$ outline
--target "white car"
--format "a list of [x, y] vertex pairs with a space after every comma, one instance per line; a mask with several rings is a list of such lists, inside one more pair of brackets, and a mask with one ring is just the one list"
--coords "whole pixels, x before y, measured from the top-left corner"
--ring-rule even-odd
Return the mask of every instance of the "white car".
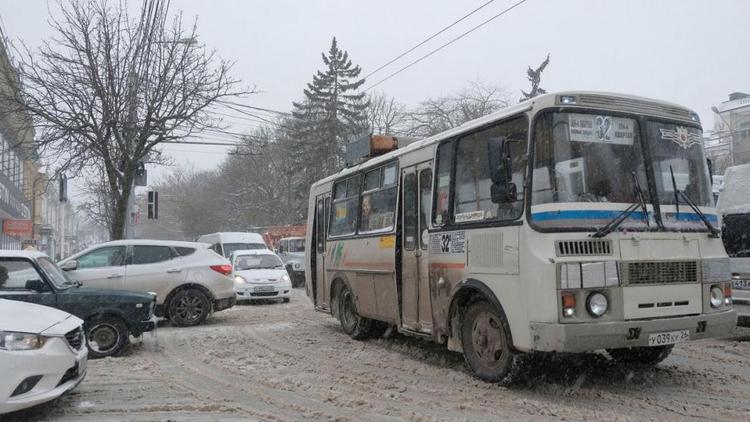
[[269, 299], [281, 299], [285, 302], [289, 302], [292, 288], [291, 281], [284, 264], [278, 256], [269, 250], [242, 250], [233, 252], [232, 256], [234, 287], [238, 301], [249, 301]]
[[279, 240], [277, 248], [279, 256], [285, 264], [292, 280], [293, 287], [299, 287], [304, 286], [305, 282], [305, 237], [288, 237]]
[[264, 239], [260, 234], [248, 232], [219, 232], [210, 234], [203, 235], [198, 238], [197, 242], [206, 243], [210, 244], [210, 248], [220, 255], [229, 259], [234, 251], [245, 250], [268, 249]]
[[210, 313], [220, 311], [232, 307], [236, 301], [232, 278], [232, 268], [229, 261], [211, 250], [208, 244], [190, 242], [147, 240], [138, 239], [107, 242], [87, 249], [61, 261], [59, 265], [72, 278], [78, 281], [84, 286], [156, 293], [157, 297], [154, 314], [159, 317], [165, 317], [178, 326], [192, 326], [202, 323]]
[[88, 350], [84, 345], [83, 324], [82, 320], [68, 313], [49, 307], [23, 302], [0, 299], [0, 414], [16, 411], [52, 400], [73, 389], [83, 380], [86, 374]]

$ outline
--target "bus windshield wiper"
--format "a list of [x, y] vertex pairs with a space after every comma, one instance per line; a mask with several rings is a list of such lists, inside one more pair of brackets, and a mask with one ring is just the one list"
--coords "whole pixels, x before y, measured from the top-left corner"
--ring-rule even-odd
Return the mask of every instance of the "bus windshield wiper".
[[650, 221], [649, 223], [648, 213], [643, 191], [635, 172], [632, 172], [631, 175], [632, 175], [635, 192], [638, 200], [640, 204], [642, 210], [643, 218], [647, 226], [650, 227]]
[[609, 222], [594, 233], [589, 236], [596, 238], [603, 237], [615, 230], [623, 222], [638, 208], [640, 207], [642, 211], [644, 221], [649, 228], [650, 226], [646, 204], [644, 198], [643, 191], [637, 178], [636, 173], [632, 171], [633, 183], [636, 197], [636, 201], [630, 205], [626, 209], [622, 211]]
[[710, 222], [705, 215], [699, 208], [688, 196], [685, 192], [678, 190], [676, 184], [673, 169], [670, 164], [670, 170], [675, 199], [676, 215], [679, 220], [679, 197], [682, 197], [684, 201], [699, 217], [709, 230], [711, 237], [719, 237], [719, 230], [714, 227]]
[[630, 205], [626, 209], [622, 211], [609, 222], [603, 226], [594, 233], [589, 236], [591, 237], [598, 238], [603, 237], [612, 232], [640, 206], [640, 202], [636, 201]]

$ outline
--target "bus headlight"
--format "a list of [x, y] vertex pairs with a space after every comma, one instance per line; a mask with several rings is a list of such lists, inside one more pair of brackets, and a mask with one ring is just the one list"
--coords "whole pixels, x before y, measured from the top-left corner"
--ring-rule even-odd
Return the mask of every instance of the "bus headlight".
[[588, 297], [586, 303], [587, 309], [590, 314], [595, 317], [600, 317], [605, 314], [608, 308], [608, 301], [605, 295], [599, 292], [592, 292]]
[[718, 286], [712, 286], [710, 290], [710, 305], [714, 308], [719, 308], [724, 302], [725, 297], [722, 289]]
[[617, 262], [613, 261], [606, 261], [604, 262], [592, 262], [570, 263], [560, 264], [560, 286], [562, 289], [585, 288], [592, 288], [615, 287], [620, 285], [618, 266]]

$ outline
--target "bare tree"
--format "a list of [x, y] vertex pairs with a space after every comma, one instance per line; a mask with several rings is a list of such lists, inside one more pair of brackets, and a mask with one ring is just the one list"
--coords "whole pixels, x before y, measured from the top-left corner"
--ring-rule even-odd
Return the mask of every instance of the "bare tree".
[[402, 133], [407, 118], [406, 107], [402, 104], [396, 101], [394, 97], [389, 97], [384, 93], [375, 93], [369, 96], [368, 95], [369, 105], [366, 110], [367, 122], [372, 133], [393, 135]]
[[75, 0], [70, 3], [60, 1], [61, 15], [49, 17], [55, 34], [34, 51], [24, 46], [15, 49], [16, 65], [23, 88], [19, 93], [0, 98], [0, 104], [30, 113], [37, 134], [36, 145], [56, 172], [66, 172], [78, 175], [84, 170], [101, 169], [100, 179], [107, 187], [102, 191], [111, 197], [106, 203], [110, 217], [109, 227], [111, 239], [122, 239], [128, 212], [127, 207], [137, 167], [144, 162], [159, 162], [158, 146], [165, 142], [174, 142], [203, 130], [221, 127], [221, 121], [213, 118], [208, 109], [223, 98], [248, 93], [238, 87], [239, 81], [229, 75], [232, 64], [219, 58], [215, 52], [196, 45], [196, 26], [184, 27], [181, 14], [170, 17], [166, 0], [144, 0], [138, 17], [130, 19], [126, 2], [111, 3], [106, 0]]
[[409, 113], [409, 127], [407, 135], [423, 137], [430, 136], [460, 125], [467, 121], [482, 117], [493, 112], [506, 107], [510, 104], [510, 95], [505, 89], [480, 82], [471, 82], [467, 87], [455, 94], [429, 99], [421, 103], [416, 109]]

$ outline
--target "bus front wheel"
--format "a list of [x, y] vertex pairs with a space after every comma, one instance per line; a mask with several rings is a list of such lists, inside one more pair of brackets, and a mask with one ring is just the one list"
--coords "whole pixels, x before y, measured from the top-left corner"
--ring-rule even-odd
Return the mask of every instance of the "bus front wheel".
[[506, 319], [496, 308], [486, 301], [478, 301], [470, 305], [463, 317], [461, 329], [461, 337], [465, 361], [475, 376], [487, 382], [498, 382], [502, 384], [512, 383], [516, 379], [520, 362], [520, 355], [512, 350], [509, 340], [509, 327]]
[[341, 291], [339, 301], [339, 316], [342, 328], [344, 332], [354, 339], [361, 340], [368, 338], [371, 331], [373, 321], [358, 314], [352, 291], [348, 287], [344, 287]]

